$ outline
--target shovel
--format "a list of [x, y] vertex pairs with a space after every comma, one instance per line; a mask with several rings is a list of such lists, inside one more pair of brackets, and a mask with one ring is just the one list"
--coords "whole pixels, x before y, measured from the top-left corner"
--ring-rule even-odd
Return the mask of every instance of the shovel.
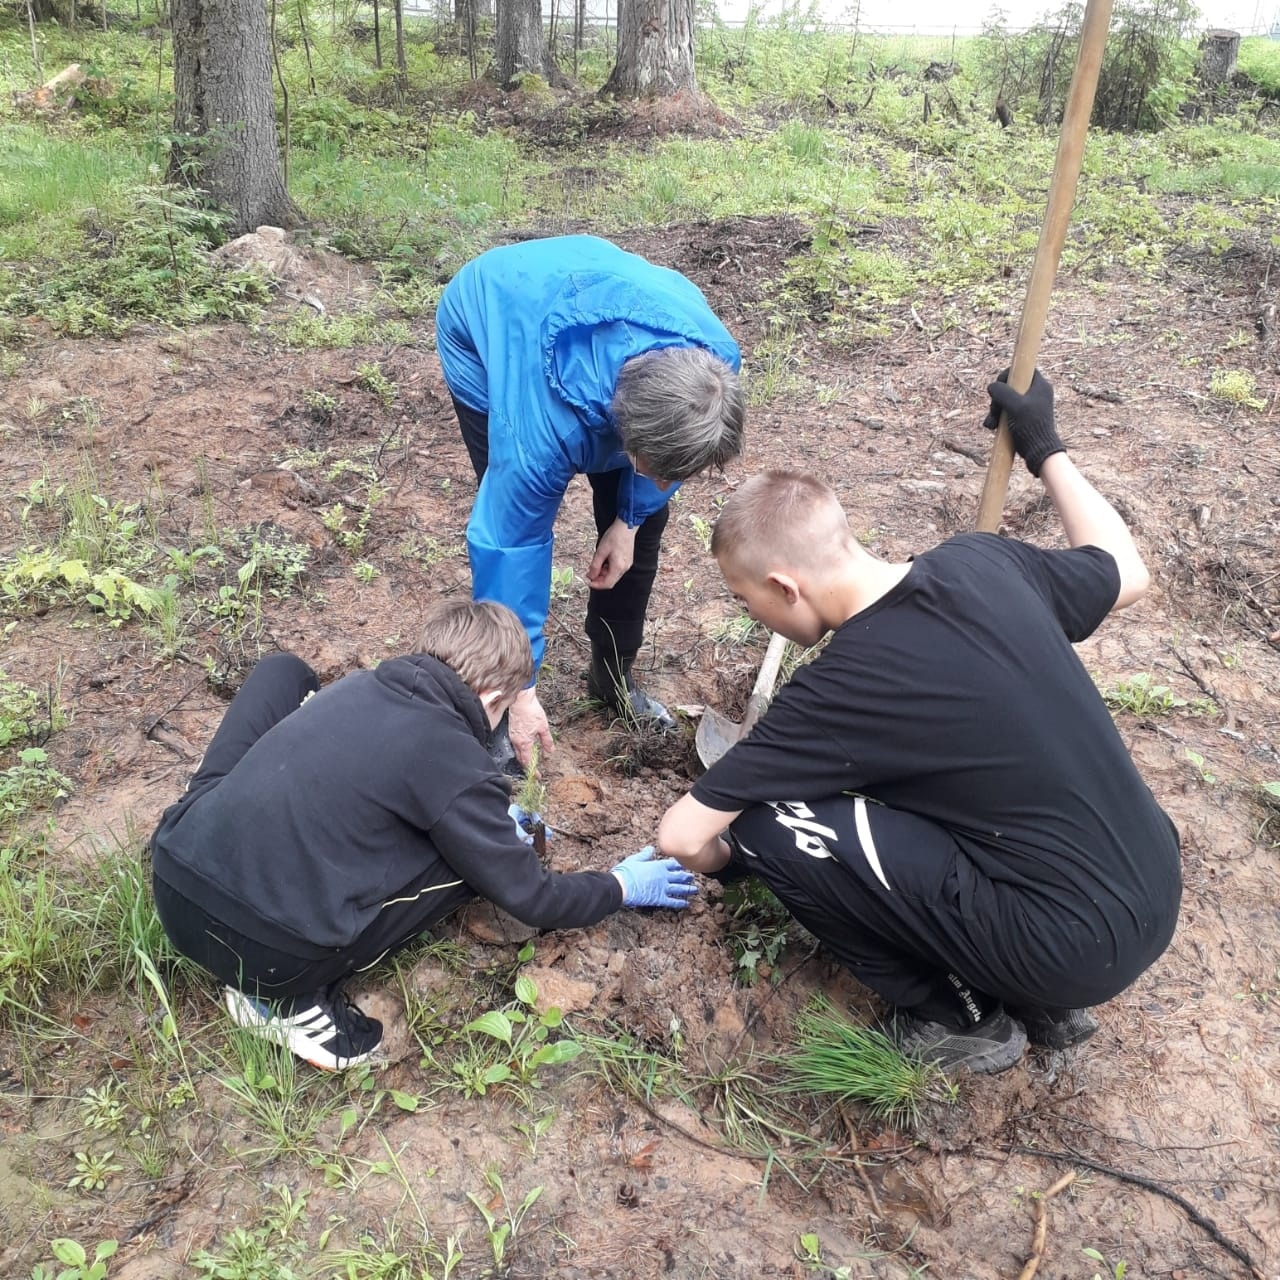
[[697, 753], [704, 766], [709, 767], [722, 757], [728, 750], [749, 733], [771, 699], [787, 641], [786, 637], [775, 633], [771, 639], [756, 680], [748, 700], [742, 722], [737, 723], [709, 707], [705, 708], [700, 719], [695, 738]]
[[[1051, 293], [1072, 210], [1112, 7], [1112, 0], [1087, 0], [1076, 64], [1062, 126], [1044, 220], [1027, 288], [1007, 384], [1018, 392], [1026, 392], [1032, 380]], [[1002, 412], [982, 491], [976, 525], [978, 531], [995, 533], [999, 530], [1014, 451], [1006, 419]]]

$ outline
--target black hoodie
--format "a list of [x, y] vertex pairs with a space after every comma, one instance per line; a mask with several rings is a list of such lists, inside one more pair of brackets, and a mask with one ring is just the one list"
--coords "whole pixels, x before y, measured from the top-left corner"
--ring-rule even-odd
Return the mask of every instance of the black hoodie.
[[187, 794], [165, 812], [151, 842], [155, 876], [217, 920], [257, 941], [306, 958], [348, 946], [369, 926], [383, 905], [409, 886], [439, 889], [441, 910], [424, 922], [424, 928], [473, 895], [489, 899], [531, 927], [558, 928], [591, 925], [622, 906], [622, 886], [608, 872], [551, 873], [519, 838], [507, 811], [510, 793], [485, 748], [491, 731], [480, 700], [445, 663], [419, 654], [386, 661], [374, 670], [353, 672], [322, 690], [260, 737], [229, 774]]

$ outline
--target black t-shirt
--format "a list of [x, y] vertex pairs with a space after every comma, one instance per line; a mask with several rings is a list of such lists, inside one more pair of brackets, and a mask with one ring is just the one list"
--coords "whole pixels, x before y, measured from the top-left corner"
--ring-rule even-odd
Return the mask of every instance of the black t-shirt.
[[837, 628], [825, 650], [782, 689], [756, 728], [697, 781], [691, 794], [710, 808], [739, 811], [756, 802], [795, 802], [854, 792], [946, 827], [983, 875], [1011, 886], [1109, 900], [1109, 910], [1145, 919], [1162, 884], [1176, 897], [1179, 882], [1177, 834], [1140, 777], [1094, 684], [1071, 646], [1096, 629], [1118, 597], [1120, 578], [1113, 556], [1093, 546], [1054, 552], [988, 534], [964, 534], [921, 555], [893, 590]]

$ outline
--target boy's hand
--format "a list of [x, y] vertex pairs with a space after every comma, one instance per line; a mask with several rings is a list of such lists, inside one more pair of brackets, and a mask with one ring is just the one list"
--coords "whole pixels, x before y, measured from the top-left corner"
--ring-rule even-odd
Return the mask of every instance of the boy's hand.
[[991, 407], [983, 423], [987, 429], [997, 430], [1001, 410], [1006, 414], [1015, 452], [1023, 458], [1029, 472], [1038, 479], [1043, 461], [1053, 454], [1065, 451], [1065, 445], [1055, 430], [1052, 385], [1036, 370], [1027, 393], [1021, 395], [1007, 386], [1009, 370], [1005, 368], [988, 387]]
[[682, 867], [674, 858], [654, 859], [654, 846], [648, 846], [614, 866], [612, 873], [619, 881], [623, 890], [623, 905], [627, 907], [665, 907], [681, 910], [698, 890], [693, 875]]
[[[513, 803], [508, 808], [507, 812], [512, 819], [519, 837], [526, 845], [533, 845], [535, 840], [534, 834], [529, 828], [542, 821], [540, 813], [526, 811], [519, 804]], [[543, 828], [546, 839], [550, 839], [553, 833], [551, 829], [543, 823]]]
[[554, 753], [554, 745], [547, 717], [538, 699], [535, 688], [531, 687], [522, 691], [516, 698], [509, 711], [509, 735], [519, 763], [526, 768], [529, 764], [534, 743], [539, 743], [543, 756]]

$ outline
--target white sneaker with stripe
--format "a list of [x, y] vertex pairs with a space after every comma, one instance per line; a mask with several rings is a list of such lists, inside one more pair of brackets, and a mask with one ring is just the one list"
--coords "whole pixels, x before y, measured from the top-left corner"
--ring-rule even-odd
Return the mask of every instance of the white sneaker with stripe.
[[337, 1071], [371, 1060], [382, 1044], [382, 1023], [368, 1017], [348, 1000], [339, 986], [304, 997], [275, 1002], [251, 996], [229, 986], [224, 988], [223, 1002], [232, 1019], [239, 1027], [284, 1046], [301, 1059], [322, 1070]]

